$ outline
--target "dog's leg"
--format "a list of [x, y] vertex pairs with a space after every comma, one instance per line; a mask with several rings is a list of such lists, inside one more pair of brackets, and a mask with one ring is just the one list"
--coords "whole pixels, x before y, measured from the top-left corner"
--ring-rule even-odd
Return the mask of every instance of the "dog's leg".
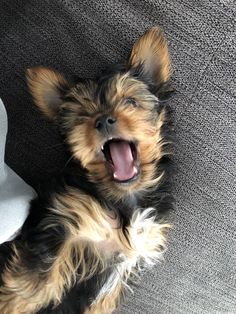
[[129, 286], [129, 282], [133, 280], [130, 278], [137, 276], [137, 271], [140, 266], [153, 266], [157, 260], [162, 258], [162, 255], [165, 248], [166, 240], [166, 232], [171, 226], [167, 224], [162, 224], [155, 221], [156, 216], [155, 215], [156, 210], [152, 208], [148, 208], [142, 211], [139, 210], [135, 211], [132, 217], [130, 226], [127, 227], [128, 240], [121, 229], [114, 229], [114, 237], [120, 249], [121, 254], [120, 257], [121, 261], [117, 263], [103, 287], [101, 289], [97, 297], [90, 307], [86, 310], [85, 314], [111, 314], [119, 305], [125, 291], [128, 289], [132, 290]]
[[[102, 252], [104, 246], [100, 244], [110, 240], [113, 230], [102, 208], [91, 198], [78, 192], [73, 190], [64, 195], [57, 195], [51, 209], [40, 222], [35, 229], [31, 231], [24, 243], [19, 242], [13, 245], [13, 252], [1, 276], [3, 284], [0, 288], [0, 313], [5, 314], [34, 313], [50, 304], [56, 306], [62, 301], [65, 291], [69, 291], [74, 284], [85, 280], [106, 267], [106, 253]], [[89, 259], [85, 257], [89, 255]]]
[[21, 253], [19, 249], [17, 249], [15, 245], [12, 246], [14, 252], [10, 262], [8, 263], [3, 272], [2, 276], [2, 280], [3, 284], [0, 288], [0, 313], [5, 314], [33, 313], [35, 313], [40, 306], [44, 301], [46, 296], [42, 295], [44, 291], [40, 292], [43, 282], [40, 274], [34, 273], [29, 271], [24, 264], [21, 259]]

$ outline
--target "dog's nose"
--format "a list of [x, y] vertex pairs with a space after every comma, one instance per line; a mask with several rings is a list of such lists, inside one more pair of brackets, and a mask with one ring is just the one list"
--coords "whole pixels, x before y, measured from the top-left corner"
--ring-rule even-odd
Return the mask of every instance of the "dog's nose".
[[96, 120], [95, 124], [95, 128], [102, 133], [106, 134], [111, 132], [113, 128], [115, 123], [116, 123], [116, 118], [115, 118], [111, 116], [101, 116]]

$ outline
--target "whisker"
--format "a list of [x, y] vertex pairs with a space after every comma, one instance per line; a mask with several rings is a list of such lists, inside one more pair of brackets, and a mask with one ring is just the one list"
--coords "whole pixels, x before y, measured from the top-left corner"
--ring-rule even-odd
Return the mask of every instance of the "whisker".
[[69, 163], [74, 157], [73, 154], [67, 161], [64, 167], [65, 169]]

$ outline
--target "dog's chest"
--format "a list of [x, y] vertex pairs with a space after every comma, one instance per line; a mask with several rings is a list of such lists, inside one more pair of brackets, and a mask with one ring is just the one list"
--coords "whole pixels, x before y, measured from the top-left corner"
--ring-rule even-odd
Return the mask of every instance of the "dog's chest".
[[[83, 242], [104, 253], [109, 256], [115, 253], [121, 253], [130, 258], [138, 259], [140, 257], [146, 259], [144, 256], [155, 255], [154, 252], [159, 251], [164, 239], [164, 231], [168, 226], [164, 224], [159, 224], [156, 220], [156, 208], [136, 209], [132, 209], [130, 206], [119, 204], [119, 210], [108, 210], [99, 203], [93, 198], [72, 188], [67, 194], [59, 195], [55, 198], [53, 211], [59, 216], [60, 222], [64, 224], [69, 231], [70, 237], [74, 244]], [[118, 213], [123, 210], [129, 210], [126, 217], [126, 227], [123, 226]], [[129, 204], [135, 203], [136, 199], [130, 199]]]
[[[155, 211], [153, 208], [149, 208], [142, 211], [138, 210], [134, 211], [129, 224], [126, 235], [123, 232], [120, 228], [113, 229], [113, 245], [109, 246], [108, 243], [104, 243], [100, 248], [105, 251], [108, 255], [114, 253], [114, 248], [118, 248], [116, 257], [114, 259], [114, 263], [108, 266], [112, 270], [104, 283], [100, 288], [98, 293], [90, 309], [86, 314], [94, 314], [103, 313], [100, 308], [106, 304], [107, 308], [112, 310], [116, 307], [112, 300], [118, 300], [126, 288], [131, 289], [129, 286], [131, 278], [140, 270], [141, 266], [152, 266], [161, 257], [165, 242], [165, 232], [167, 227], [169, 226], [160, 224], [155, 221]], [[113, 221], [111, 226], [115, 226]]]

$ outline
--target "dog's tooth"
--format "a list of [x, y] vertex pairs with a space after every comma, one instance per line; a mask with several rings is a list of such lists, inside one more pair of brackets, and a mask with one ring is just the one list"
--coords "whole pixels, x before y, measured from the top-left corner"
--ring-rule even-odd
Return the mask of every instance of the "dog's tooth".
[[104, 146], [102, 144], [101, 149], [104, 150]]

